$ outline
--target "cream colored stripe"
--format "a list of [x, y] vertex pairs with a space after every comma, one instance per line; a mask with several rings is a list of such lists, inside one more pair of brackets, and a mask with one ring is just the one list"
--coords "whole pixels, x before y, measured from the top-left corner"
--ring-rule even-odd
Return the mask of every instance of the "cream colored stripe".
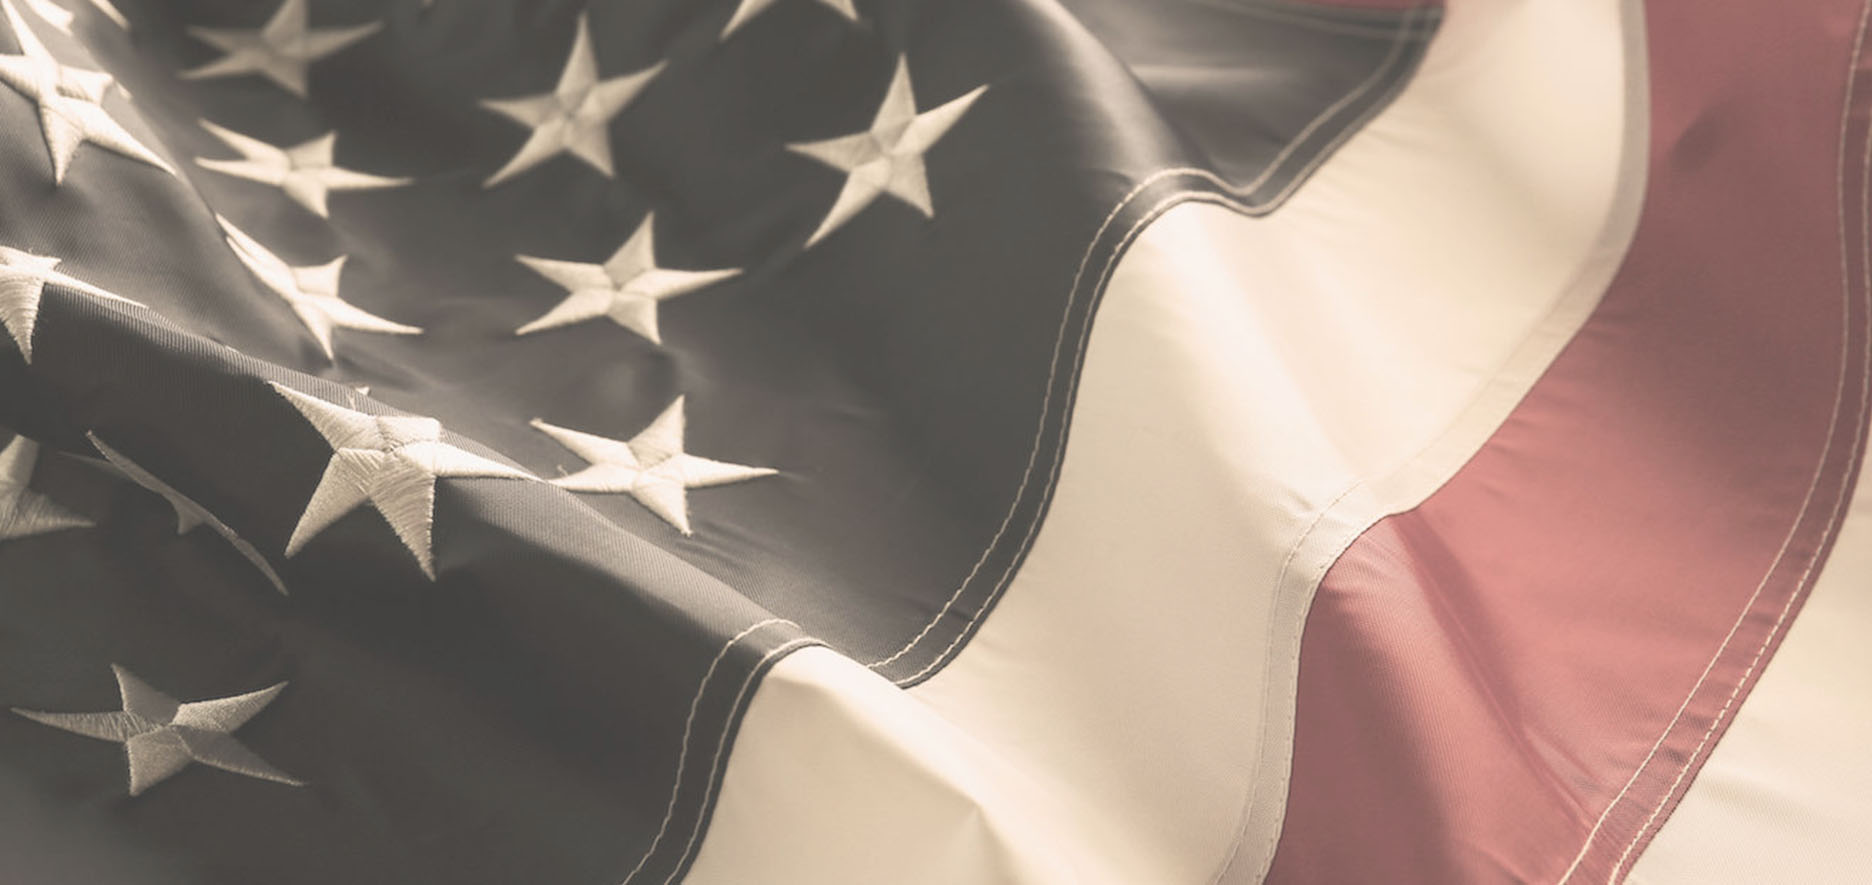
[[1255, 879], [1278, 831], [1291, 729], [1293, 662], [1306, 601], [1321, 568], [1364, 525], [1436, 487], [1487, 436], [1592, 308], [1628, 244], [1642, 182], [1642, 106], [1628, 104], [1624, 10], [1617, 0], [1478, 0], [1456, 5], [1413, 83], [1278, 212], [1257, 220], [1205, 202], [1177, 206], [1143, 229], [1114, 270], [1090, 336], [1067, 448], [1049, 515], [1004, 599], [952, 664], [908, 692], [828, 651], [805, 650], [776, 664], [747, 712], [691, 882], [958, 882], [1209, 883], [1240, 847], [1231, 878]]

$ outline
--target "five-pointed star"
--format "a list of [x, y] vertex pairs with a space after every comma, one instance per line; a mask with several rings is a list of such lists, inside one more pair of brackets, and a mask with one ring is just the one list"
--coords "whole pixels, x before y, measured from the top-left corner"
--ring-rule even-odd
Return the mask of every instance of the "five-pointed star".
[[342, 255], [325, 264], [305, 267], [293, 267], [226, 220], [220, 218], [228, 242], [236, 255], [261, 282], [285, 300], [316, 340], [328, 359], [335, 359], [332, 337], [334, 328], [402, 335], [421, 334], [422, 328], [394, 322], [362, 310], [341, 299], [338, 294], [340, 276], [347, 257]]
[[109, 74], [62, 65], [38, 39], [9, 3], [1, 6], [19, 45], [19, 54], [0, 55], [0, 83], [5, 83], [37, 105], [42, 133], [51, 159], [54, 183], [61, 183], [77, 149], [86, 142], [173, 173], [171, 167], [109, 116], [100, 104], [115, 81]]
[[346, 408], [274, 383], [273, 388], [306, 418], [326, 441], [334, 452], [285, 549], [288, 558], [297, 554], [308, 541], [343, 516], [367, 501], [376, 508], [417, 560], [425, 576], [436, 578], [432, 548], [435, 487], [438, 478], [461, 477], [535, 479], [524, 471], [469, 452], [441, 440], [442, 427], [435, 419], [417, 416], [373, 415]]
[[560, 153], [570, 153], [608, 177], [614, 174], [609, 128], [613, 119], [624, 110], [664, 67], [664, 61], [637, 72], [600, 80], [586, 13], [579, 14], [575, 38], [556, 88], [550, 92], [522, 98], [482, 100], [482, 106], [532, 130], [518, 152], [483, 184], [490, 188], [534, 167]]
[[23, 436], [16, 436], [5, 448], [0, 450], [0, 540], [19, 538], [72, 528], [89, 527], [94, 523], [59, 506], [43, 495], [30, 490], [29, 486], [38, 452], [37, 445]]
[[223, 57], [200, 67], [183, 72], [180, 77], [201, 78], [256, 74], [266, 77], [297, 96], [305, 97], [307, 90], [307, 69], [310, 63], [335, 53], [382, 28], [382, 21], [361, 25], [331, 28], [309, 28], [307, 0], [282, 0], [281, 4], [265, 25], [258, 29], [241, 29], [189, 27], [189, 34], [227, 53]]
[[654, 261], [653, 216], [648, 213], [624, 244], [603, 264], [575, 262], [520, 255], [517, 260], [571, 293], [546, 314], [520, 327], [516, 334], [526, 334], [608, 316], [612, 321], [660, 344], [656, 303], [698, 290], [710, 284], [740, 274], [740, 269], [693, 271], [660, 268]]
[[773, 469], [738, 465], [692, 456], [683, 451], [684, 423], [684, 398], [679, 397], [644, 430], [626, 442], [559, 427], [535, 418], [533, 424], [592, 465], [576, 473], [551, 480], [552, 484], [574, 491], [601, 493], [627, 493], [685, 535], [693, 534], [687, 513], [687, 489], [719, 485], [775, 474]]
[[224, 698], [182, 703], [148, 685], [125, 668], [113, 665], [121, 697], [121, 711], [89, 713], [59, 713], [14, 709], [14, 713], [40, 723], [88, 737], [123, 743], [128, 757], [130, 795], [137, 796], [195, 762], [243, 775], [298, 786], [305, 785], [261, 759], [231, 734], [267, 707], [288, 684], [284, 682], [250, 693]]
[[[719, 39], [723, 41], [754, 17], [774, 5], [778, 0], [742, 0], [721, 33]], [[819, 0], [820, 3], [830, 8], [851, 21], [857, 21], [859, 16], [852, 0]]]
[[329, 191], [385, 188], [408, 184], [412, 179], [371, 175], [336, 166], [333, 161], [337, 133], [332, 132], [298, 145], [283, 149], [203, 120], [202, 125], [243, 156], [238, 160], [198, 158], [197, 162], [205, 168], [280, 188], [289, 198], [321, 217], [329, 217], [327, 200]]
[[0, 323], [12, 336], [25, 362], [31, 363], [33, 338], [45, 284], [52, 283], [101, 299], [142, 307], [140, 303], [108, 292], [53, 270], [60, 263], [58, 258], [36, 255], [0, 245]]
[[917, 112], [906, 58], [900, 57], [882, 102], [868, 131], [829, 139], [788, 145], [789, 149], [848, 174], [833, 207], [806, 243], [809, 247], [842, 225], [884, 193], [894, 196], [931, 218], [934, 213], [923, 157], [949, 130], [988, 88], [984, 85], [925, 112]]

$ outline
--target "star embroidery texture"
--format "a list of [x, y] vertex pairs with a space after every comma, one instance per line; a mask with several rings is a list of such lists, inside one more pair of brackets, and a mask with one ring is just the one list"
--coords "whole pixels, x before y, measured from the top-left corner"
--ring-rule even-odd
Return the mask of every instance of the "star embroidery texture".
[[417, 416], [373, 415], [349, 409], [274, 383], [271, 387], [291, 404], [329, 444], [333, 453], [284, 551], [288, 558], [297, 554], [307, 542], [349, 512], [368, 501], [379, 512], [416, 559], [425, 575], [435, 580], [432, 540], [436, 481], [441, 478], [468, 477], [530, 480], [536, 478], [521, 470], [477, 455], [440, 440], [442, 427], [435, 419]]
[[666, 269], [655, 264], [652, 215], [647, 215], [623, 245], [602, 264], [547, 259], [521, 255], [516, 259], [547, 279], [566, 289], [570, 295], [546, 314], [520, 327], [516, 333], [522, 335], [604, 317], [659, 344], [657, 302], [683, 295], [739, 274], [739, 269], [697, 271]]
[[[742, 0], [721, 33], [719, 39], [725, 40], [750, 20], [775, 4], [778, 0]], [[859, 16], [852, 0], [817, 0], [823, 5], [835, 11], [850, 21], [856, 22]]]
[[341, 272], [347, 257], [342, 255], [322, 265], [292, 267], [253, 238], [236, 228], [224, 218], [220, 218], [228, 242], [237, 256], [256, 278], [286, 301], [320, 346], [328, 360], [335, 359], [332, 330], [339, 328], [398, 335], [420, 335], [422, 328], [394, 322], [363, 310], [341, 299], [338, 294]]
[[636, 72], [600, 80], [586, 13], [579, 14], [575, 39], [557, 85], [552, 92], [515, 99], [486, 99], [480, 104], [531, 130], [515, 156], [483, 183], [490, 188], [537, 166], [560, 153], [570, 153], [609, 178], [614, 174], [609, 128], [614, 118], [624, 110], [664, 67], [664, 61]]
[[355, 171], [334, 165], [336, 133], [332, 132], [298, 145], [283, 149], [203, 120], [203, 126], [242, 156], [237, 160], [197, 158], [200, 165], [211, 170], [277, 187], [290, 199], [323, 218], [329, 218], [328, 192], [395, 187], [408, 184], [413, 179], [379, 176]]
[[148, 685], [125, 668], [113, 665], [121, 697], [121, 711], [90, 713], [52, 713], [14, 708], [13, 712], [28, 719], [83, 736], [124, 744], [128, 759], [130, 796], [137, 796], [195, 762], [242, 775], [297, 786], [305, 785], [266, 762], [234, 738], [231, 734], [271, 704], [288, 685], [283, 682], [255, 692], [224, 698], [182, 703]]
[[23, 436], [16, 436], [5, 448], [0, 450], [0, 540], [15, 539], [67, 529], [90, 527], [92, 522], [56, 504], [44, 495], [30, 490], [29, 485], [37, 458], [38, 445]]
[[687, 490], [743, 481], [777, 473], [774, 469], [731, 464], [690, 455], [683, 451], [684, 425], [684, 398], [679, 397], [644, 430], [627, 441], [614, 440], [553, 425], [537, 419], [530, 423], [591, 464], [579, 472], [551, 480], [552, 484], [572, 491], [615, 494], [627, 493], [685, 535], [693, 534], [687, 511]]
[[7, 247], [0, 247], [0, 323], [12, 336], [25, 362], [31, 364], [33, 353], [33, 339], [45, 285], [54, 283], [95, 298], [140, 307], [144, 305], [74, 279], [53, 269], [61, 262], [56, 258], [36, 255]]
[[180, 76], [193, 79], [257, 74], [265, 77], [302, 99], [307, 93], [307, 71], [310, 63], [331, 55], [371, 35], [382, 27], [381, 21], [362, 25], [328, 28], [309, 28], [308, 0], [283, 0], [274, 15], [259, 29], [189, 27], [187, 33], [227, 54], [201, 67], [182, 72]]
[[0, 55], [0, 83], [4, 83], [37, 105], [42, 133], [51, 160], [54, 183], [61, 183], [79, 146], [88, 143], [174, 174], [170, 166], [109, 116], [100, 104], [115, 81], [111, 74], [62, 65], [38, 39], [10, 4], [0, 4], [20, 46], [18, 54]]
[[807, 241], [808, 248], [837, 229], [883, 194], [894, 196], [929, 217], [935, 215], [923, 157], [963, 116], [988, 87], [982, 86], [929, 110], [918, 113], [906, 58], [900, 56], [883, 100], [868, 131], [822, 140], [787, 145], [789, 149], [847, 174], [846, 180], [831, 210]]

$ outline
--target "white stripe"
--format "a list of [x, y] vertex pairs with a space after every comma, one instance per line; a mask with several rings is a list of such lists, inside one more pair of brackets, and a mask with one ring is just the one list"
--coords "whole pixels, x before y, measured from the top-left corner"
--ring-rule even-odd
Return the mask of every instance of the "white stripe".
[[1177, 206], [1143, 230], [1115, 269], [1091, 334], [1068, 445], [1049, 515], [1010, 590], [953, 664], [906, 692], [829, 651], [805, 650], [775, 665], [744, 721], [691, 882], [962, 882], [1209, 883], [1240, 847], [1230, 879], [1254, 879], [1277, 834], [1291, 734], [1293, 664], [1307, 598], [1325, 565], [1364, 525], [1436, 487], [1479, 445], [1588, 314], [1628, 245], [1642, 182], [1643, 106], [1627, 103], [1623, 9], [1617, 0], [1521, 0], [1456, 6], [1414, 83], [1275, 214], [1256, 220], [1204, 202]]

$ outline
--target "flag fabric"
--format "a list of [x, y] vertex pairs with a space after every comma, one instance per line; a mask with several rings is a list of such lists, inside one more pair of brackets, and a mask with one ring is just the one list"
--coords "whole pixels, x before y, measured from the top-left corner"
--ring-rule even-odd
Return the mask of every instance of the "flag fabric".
[[0, 881], [138, 883], [1671, 883], [1867, 881], [1871, 734], [1872, 494], [1856, 487], [1872, 392], [1867, 1], [1708, 4], [1663, 0], [417, 0], [0, 0], [0, 750]]

